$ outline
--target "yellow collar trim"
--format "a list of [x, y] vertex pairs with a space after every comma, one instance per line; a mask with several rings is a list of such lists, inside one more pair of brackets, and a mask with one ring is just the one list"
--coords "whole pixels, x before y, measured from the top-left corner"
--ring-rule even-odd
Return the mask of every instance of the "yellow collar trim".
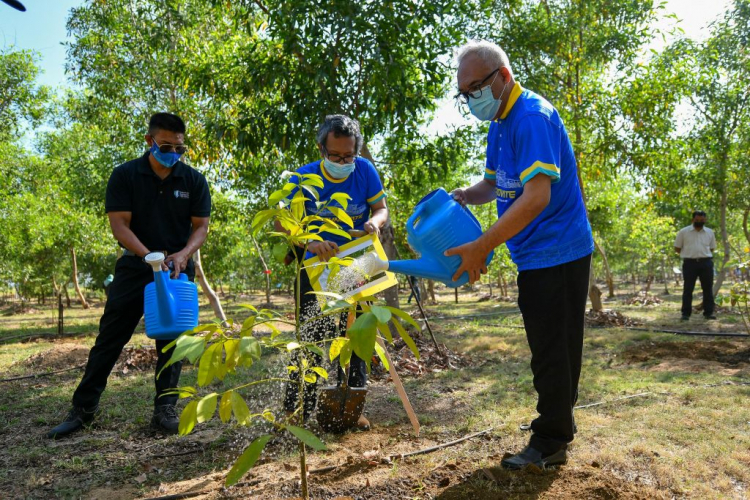
[[335, 183], [341, 183], [348, 179], [348, 176], [344, 178], [338, 179], [335, 178], [331, 176], [330, 175], [326, 170], [324, 166], [324, 160], [321, 160], [320, 167], [322, 173], [325, 178], [329, 181]]
[[516, 82], [511, 92], [507, 103], [505, 109], [499, 119], [501, 120], [505, 119], [510, 112], [516, 101], [521, 94], [523, 90], [520, 83]]

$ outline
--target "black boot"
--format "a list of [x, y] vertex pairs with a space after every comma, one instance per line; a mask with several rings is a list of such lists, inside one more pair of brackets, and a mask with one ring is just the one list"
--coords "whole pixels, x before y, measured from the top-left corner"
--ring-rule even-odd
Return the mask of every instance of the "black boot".
[[565, 464], [567, 460], [566, 446], [554, 453], [545, 455], [540, 451], [533, 448], [529, 445], [525, 449], [518, 454], [502, 460], [501, 464], [503, 468], [513, 470], [518, 470], [522, 469], [528, 465], [532, 464], [542, 469], [547, 467]]
[[155, 407], [153, 417], [151, 422], [151, 426], [161, 431], [171, 434], [177, 434], [179, 426], [179, 418], [177, 414], [175, 406], [170, 404], [160, 405]]
[[88, 409], [74, 406], [70, 411], [63, 422], [49, 431], [47, 435], [48, 438], [53, 439], [66, 436], [73, 433], [90, 424], [98, 413], [98, 406]]

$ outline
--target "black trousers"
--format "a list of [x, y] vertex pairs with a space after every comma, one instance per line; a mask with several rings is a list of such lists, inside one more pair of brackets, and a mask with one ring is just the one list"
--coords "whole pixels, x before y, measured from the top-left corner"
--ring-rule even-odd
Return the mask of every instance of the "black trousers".
[[532, 356], [531, 365], [534, 386], [538, 394], [537, 410], [540, 415], [531, 422], [532, 435], [530, 445], [546, 454], [555, 453], [574, 439], [575, 427], [573, 412], [578, 396], [578, 386], [581, 369], [585, 312], [591, 255], [554, 267], [519, 272], [517, 282], [519, 289], [519, 303]]
[[692, 308], [692, 298], [697, 278], [700, 280], [703, 296], [704, 316], [712, 316], [715, 307], [712, 289], [714, 268], [712, 259], [709, 258], [705, 259], [683, 259], [683, 272], [684, 286], [682, 300], [682, 307], [681, 311], [682, 315], [687, 317], [691, 316]]
[[[321, 342], [320, 346], [326, 353], [331, 343], [322, 344], [323, 340], [345, 335], [346, 322], [348, 313], [344, 312], [339, 318], [334, 318], [333, 315], [322, 317], [312, 322], [304, 328], [301, 333], [303, 340], [310, 342]], [[300, 314], [301, 322], [316, 316], [321, 312], [316, 295], [306, 293], [313, 290], [308, 278], [307, 273], [303, 270], [300, 280]], [[365, 362], [354, 353], [352, 353], [349, 368], [348, 383], [349, 387], [365, 387], [367, 380], [367, 368]], [[299, 398], [299, 371], [293, 371], [288, 376], [293, 381], [287, 384], [284, 403], [285, 410], [291, 412], [296, 410]], [[316, 383], [305, 383], [304, 406], [304, 419], [309, 418], [315, 408], [317, 401]], [[308, 362], [313, 366], [321, 366], [321, 357], [309, 352]], [[332, 360], [337, 369], [339, 382], [343, 381], [346, 376], [339, 363], [338, 358]], [[292, 364], [296, 366], [298, 362], [299, 350], [293, 350]]]
[[[154, 280], [152, 268], [137, 257], [123, 256], [117, 261], [115, 273], [103, 314], [100, 320], [99, 333], [89, 355], [84, 375], [73, 395], [73, 405], [88, 408], [96, 406], [107, 384], [107, 380], [124, 347], [129, 341], [144, 312], [144, 287]], [[156, 376], [171, 356], [172, 350], [162, 354], [162, 348], [168, 344], [170, 340], [156, 340], [157, 362], [155, 373], [156, 395], [154, 401], [155, 405], [176, 404], [178, 395], [163, 395], [165, 391], [177, 387], [182, 366], [181, 362], [170, 365], [157, 379]], [[185, 271], [191, 281], [194, 279], [194, 266], [191, 258]]]
[[412, 282], [413, 288], [413, 290], [410, 285], [410, 287], [411, 291], [406, 303], [410, 303], [410, 302], [413, 296], [415, 298], [417, 302], [421, 302], [421, 292], [419, 287], [419, 283], [416, 279]]

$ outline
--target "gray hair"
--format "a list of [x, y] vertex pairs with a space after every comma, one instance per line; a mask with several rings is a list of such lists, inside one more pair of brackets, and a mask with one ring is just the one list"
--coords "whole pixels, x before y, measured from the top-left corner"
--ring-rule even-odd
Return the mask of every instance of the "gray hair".
[[363, 144], [363, 137], [360, 131], [359, 122], [355, 119], [340, 114], [338, 115], [328, 115], [320, 126], [317, 132], [316, 137], [317, 142], [325, 148], [327, 139], [329, 133], [333, 132], [335, 137], [355, 137], [355, 154], [358, 155]]
[[492, 67], [506, 67], [512, 71], [509, 60], [503, 49], [496, 44], [485, 40], [471, 40], [459, 48], [456, 57], [459, 66], [465, 57], [473, 54]]

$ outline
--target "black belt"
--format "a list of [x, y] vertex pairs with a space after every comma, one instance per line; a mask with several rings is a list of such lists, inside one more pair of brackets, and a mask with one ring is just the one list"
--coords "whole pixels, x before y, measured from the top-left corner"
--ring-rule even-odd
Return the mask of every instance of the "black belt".
[[682, 260], [687, 261], [700, 262], [710, 260], [712, 260], [712, 257], [706, 257], [702, 258], [685, 258]]
[[[128, 256], [137, 257], [139, 256], [135, 253], [127, 249], [123, 248], [123, 256]], [[158, 250], [153, 252], [159, 252], [164, 254], [165, 258], [171, 253], [163, 250]]]

